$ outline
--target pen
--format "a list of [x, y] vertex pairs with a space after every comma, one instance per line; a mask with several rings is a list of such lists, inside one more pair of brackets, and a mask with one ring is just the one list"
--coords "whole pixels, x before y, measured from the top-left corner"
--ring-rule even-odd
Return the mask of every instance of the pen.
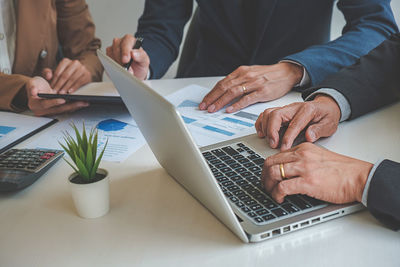
[[[136, 41], [132, 49], [140, 49], [142, 45], [143, 41], [144, 38], [140, 37], [139, 36], [136, 40]], [[133, 58], [131, 58], [129, 62], [130, 63], [128, 63], [124, 66], [126, 70], [129, 70], [130, 65], [133, 63]]]

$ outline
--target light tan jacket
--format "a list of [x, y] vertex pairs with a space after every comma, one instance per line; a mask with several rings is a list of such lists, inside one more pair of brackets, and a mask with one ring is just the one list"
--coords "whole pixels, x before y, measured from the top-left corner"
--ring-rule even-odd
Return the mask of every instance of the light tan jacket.
[[57, 66], [56, 57], [60, 45], [62, 48], [63, 56], [72, 59], [77, 59], [81, 61], [91, 73], [93, 81], [99, 81], [102, 75], [103, 69], [96, 55], [96, 49], [100, 48], [101, 44], [100, 40], [94, 37], [95, 27], [87, 6], [85, 0], [19, 0], [16, 4], [16, 12], [17, 28], [15, 57], [13, 67], [13, 71], [11, 75], [0, 73], [0, 110], [6, 110], [19, 111], [26, 109], [27, 101], [25, 89], [25, 84], [30, 77], [36, 76], [41, 74], [42, 69], [46, 67], [53, 69]]

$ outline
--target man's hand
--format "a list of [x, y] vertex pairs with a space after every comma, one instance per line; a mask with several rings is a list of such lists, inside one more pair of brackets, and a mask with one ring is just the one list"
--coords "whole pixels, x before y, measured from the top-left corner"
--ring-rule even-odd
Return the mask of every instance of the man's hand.
[[252, 104], [259, 102], [265, 102], [279, 98], [288, 93], [294, 86], [300, 82], [303, 75], [303, 67], [290, 63], [283, 62], [269, 66], [241, 66], [222, 80], [218, 82], [214, 88], [205, 96], [199, 107], [202, 110], [208, 110], [208, 112], [214, 112], [219, 110], [234, 100], [240, 98], [238, 101], [227, 108], [226, 112], [230, 113], [235, 112]]
[[130, 62], [131, 58], [133, 58], [133, 62], [128, 71], [139, 79], [144, 80], [146, 79], [149, 71], [150, 61], [149, 57], [143, 48], [132, 50], [136, 40], [132, 35], [127, 34], [122, 38], [114, 38], [112, 46], [106, 48], [106, 52], [108, 56], [114, 59], [115, 61], [124, 66]]
[[38, 93], [49, 93], [53, 94], [58, 92], [52, 89], [47, 81], [41, 77], [32, 77], [28, 82], [25, 87], [26, 87], [28, 99], [28, 107], [33, 111], [36, 116], [52, 115], [67, 112], [71, 112], [90, 105], [88, 103], [79, 101], [77, 102], [66, 103], [65, 99], [43, 99], [38, 96]]
[[87, 69], [79, 60], [71, 60], [65, 57], [58, 65], [54, 72], [48, 68], [43, 69], [42, 75], [50, 84], [51, 88], [57, 93], [61, 94], [72, 93], [82, 86], [92, 81], [91, 73]]
[[[304, 143], [285, 152], [277, 154], [266, 159], [262, 173], [262, 181], [267, 192], [279, 203], [283, 202], [285, 196], [295, 194], [304, 194], [325, 201], [338, 204], [347, 203], [357, 201], [361, 203], [364, 187], [373, 164], [341, 155], [322, 148], [310, 143]], [[283, 164], [285, 178], [281, 177], [280, 164]]]
[[330, 136], [336, 132], [340, 119], [341, 114], [340, 109], [335, 100], [328, 96], [320, 94], [312, 101], [295, 103], [279, 108], [266, 109], [258, 118], [255, 124], [255, 127], [259, 137], [266, 137], [271, 148], [277, 148], [279, 141], [279, 131], [282, 125], [289, 123], [288, 127], [282, 139], [281, 151], [291, 148], [293, 142], [298, 135], [304, 128], [308, 127], [305, 135], [307, 142], [314, 142], [320, 138]]

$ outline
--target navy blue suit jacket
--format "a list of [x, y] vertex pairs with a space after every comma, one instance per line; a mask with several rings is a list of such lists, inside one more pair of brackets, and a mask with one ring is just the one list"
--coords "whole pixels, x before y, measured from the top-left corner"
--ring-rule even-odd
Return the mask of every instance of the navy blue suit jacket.
[[[330, 32], [332, 12], [334, 0], [197, 0], [198, 7], [189, 31], [179, 68], [178, 77], [215, 76], [227, 75], [241, 65], [267, 65], [276, 63], [283, 59], [288, 59], [301, 63], [309, 73], [312, 85], [319, 83], [328, 75], [336, 72], [343, 67], [351, 65], [361, 56], [367, 53], [392, 34], [398, 31], [390, 6], [390, 0], [339, 0], [338, 7], [344, 15], [346, 22], [342, 37], [330, 42]], [[136, 36], [145, 37], [143, 46], [150, 57], [152, 78], [161, 78], [177, 57], [182, 39], [184, 26], [191, 17], [193, 8], [193, 0], [146, 0], [144, 12], [140, 19]], [[258, 1], [258, 7], [254, 11], [254, 24], [251, 31], [246, 30], [242, 5], [242, 1]]]
[[[303, 97], [305, 98], [320, 88], [332, 88], [338, 91], [344, 95], [348, 101], [351, 107], [351, 114], [350, 119], [356, 118], [368, 112], [372, 111], [400, 100], [400, 34], [396, 34], [365, 56], [359, 59], [356, 64], [346, 68], [335, 74], [330, 76], [323, 82], [317, 86], [303, 91]], [[377, 218], [390, 227], [397, 230], [400, 229], [400, 164], [389, 160], [384, 160], [377, 168], [371, 180], [368, 195], [367, 206], [371, 213]]]

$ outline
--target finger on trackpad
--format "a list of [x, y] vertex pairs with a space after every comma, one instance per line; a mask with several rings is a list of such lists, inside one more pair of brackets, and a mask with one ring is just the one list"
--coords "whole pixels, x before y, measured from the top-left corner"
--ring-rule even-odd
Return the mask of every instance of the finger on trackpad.
[[[300, 132], [293, 142], [292, 147], [296, 146], [302, 143], [307, 142], [305, 135], [307, 128], [305, 128]], [[278, 148], [282, 147], [281, 146], [283, 137], [288, 127], [289, 126], [285, 125], [283, 127], [282, 125], [279, 131], [279, 143]]]

